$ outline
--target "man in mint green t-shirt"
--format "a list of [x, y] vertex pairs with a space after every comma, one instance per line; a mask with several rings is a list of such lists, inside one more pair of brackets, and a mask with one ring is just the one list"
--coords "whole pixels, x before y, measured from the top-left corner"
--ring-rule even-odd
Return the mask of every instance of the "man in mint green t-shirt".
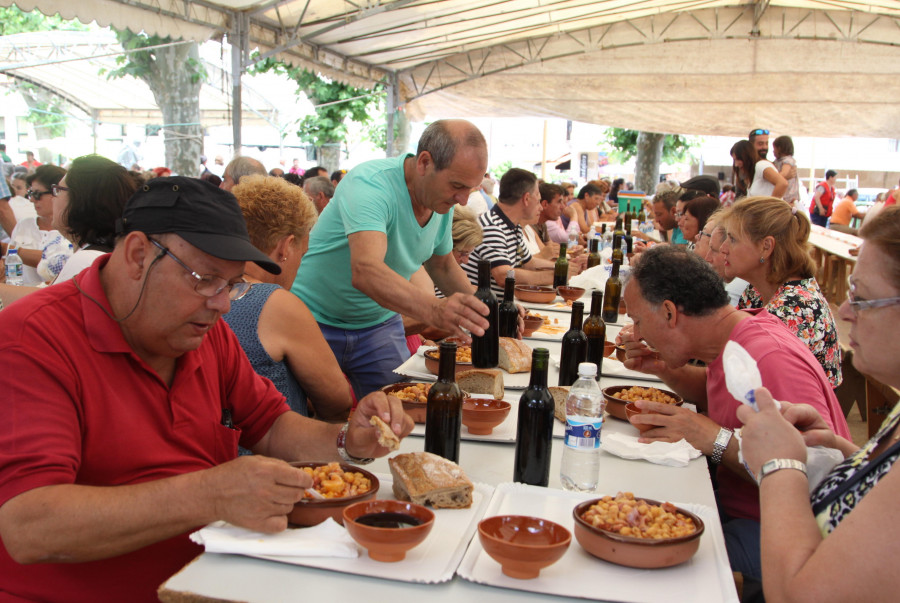
[[[440, 120], [430, 125], [421, 136], [416, 155], [369, 161], [351, 170], [342, 180], [311, 233], [308, 252], [304, 256], [292, 289], [309, 307], [358, 397], [399, 379], [392, 371], [408, 357], [401, 314], [438, 328], [465, 337], [462, 327], [480, 336], [487, 325], [487, 308], [472, 295], [474, 289], [452, 255], [452, 209], [455, 204], [466, 204], [470, 191], [480, 185], [488, 161], [485, 139], [473, 124], [462, 120]], [[410, 277], [422, 264], [435, 284], [450, 295], [441, 300], [409, 283]]]

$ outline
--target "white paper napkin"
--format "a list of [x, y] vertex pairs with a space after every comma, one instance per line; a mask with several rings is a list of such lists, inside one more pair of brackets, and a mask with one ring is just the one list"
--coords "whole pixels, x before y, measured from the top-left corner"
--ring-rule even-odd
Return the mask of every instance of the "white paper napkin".
[[674, 443], [665, 442], [639, 443], [637, 437], [618, 433], [603, 433], [601, 439], [601, 448], [606, 452], [622, 458], [645, 460], [657, 464], [675, 467], [686, 467], [691, 460], [700, 456], [701, 452], [693, 447], [684, 439]]
[[266, 534], [235, 526], [223, 521], [213, 523], [189, 535], [192, 541], [205, 547], [206, 552], [273, 557], [323, 557], [358, 558], [359, 552], [354, 540], [334, 519], [330, 518], [324, 522], [314, 527], [290, 529], [274, 534]]

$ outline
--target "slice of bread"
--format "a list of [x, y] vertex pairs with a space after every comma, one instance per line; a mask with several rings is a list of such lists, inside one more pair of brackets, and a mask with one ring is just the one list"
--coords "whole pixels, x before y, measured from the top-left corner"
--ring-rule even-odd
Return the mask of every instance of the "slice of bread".
[[499, 367], [509, 373], [529, 372], [531, 369], [531, 363], [532, 349], [525, 343], [521, 340], [504, 337], [499, 338], [500, 345], [499, 350]]
[[400, 454], [388, 460], [393, 478], [393, 491], [398, 500], [407, 500], [419, 505], [429, 504], [435, 508], [469, 508], [472, 503], [473, 484], [458, 465], [442, 457], [426, 452]]
[[394, 451], [398, 450], [400, 446], [400, 441], [398, 437], [384, 420], [374, 414], [370, 419], [370, 424], [376, 427], [378, 443], [389, 450]]
[[460, 389], [470, 394], [490, 394], [496, 399], [502, 399], [504, 395], [504, 385], [502, 373], [499, 369], [475, 369], [458, 372], [456, 375], [456, 380]]
[[569, 386], [553, 386], [548, 388], [554, 400], [555, 406], [554, 416], [558, 420], [564, 423], [566, 422], [566, 401], [569, 391]]

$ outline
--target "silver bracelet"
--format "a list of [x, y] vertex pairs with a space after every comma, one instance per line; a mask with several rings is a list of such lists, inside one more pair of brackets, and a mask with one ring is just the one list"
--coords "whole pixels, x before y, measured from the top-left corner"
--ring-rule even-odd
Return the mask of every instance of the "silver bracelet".
[[712, 463], [718, 465], [722, 460], [724, 454], [733, 435], [733, 431], [723, 426], [718, 433], [714, 442], [712, 454], [710, 458]]
[[350, 424], [348, 420], [343, 426], [339, 432], [337, 438], [337, 446], [338, 452], [342, 460], [346, 462], [361, 465], [369, 464], [374, 461], [374, 458], [358, 458], [351, 455], [349, 453], [346, 449], [346, 439]]
[[758, 477], [757, 482], [759, 485], [765, 476], [783, 469], [791, 469], [799, 471], [807, 476], [807, 469], [806, 464], [798, 460], [794, 459], [779, 458], [777, 459], [772, 459], [764, 463], [761, 468]]

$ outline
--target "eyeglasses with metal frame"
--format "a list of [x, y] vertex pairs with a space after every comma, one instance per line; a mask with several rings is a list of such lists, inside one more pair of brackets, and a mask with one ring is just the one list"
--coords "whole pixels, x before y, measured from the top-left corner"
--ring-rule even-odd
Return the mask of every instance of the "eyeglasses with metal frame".
[[167, 248], [157, 241], [153, 239], [148, 239], [152, 243], [186, 270], [195, 281], [194, 290], [200, 295], [209, 298], [216, 296], [224, 290], [227, 290], [229, 300], [236, 301], [245, 295], [251, 289], [251, 284], [243, 279], [232, 283], [221, 277], [213, 275], [200, 275], [188, 266]]
[[867, 309], [881, 308], [896, 305], [900, 305], [900, 297], [893, 297], [870, 300], [861, 299], [857, 296], [856, 287], [851, 274], [848, 278], [848, 303], [855, 316], [861, 311]]

